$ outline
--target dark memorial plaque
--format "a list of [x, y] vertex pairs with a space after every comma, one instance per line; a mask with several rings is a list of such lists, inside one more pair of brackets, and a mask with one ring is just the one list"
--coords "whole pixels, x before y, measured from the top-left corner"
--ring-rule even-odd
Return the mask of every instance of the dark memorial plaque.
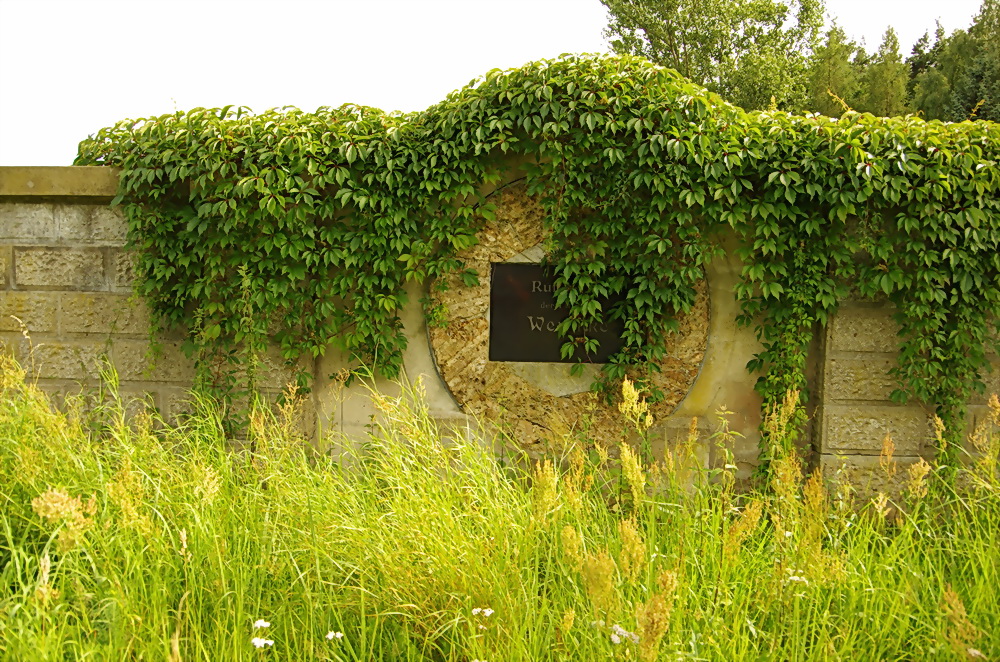
[[[621, 335], [623, 327], [620, 321], [609, 321], [590, 330], [587, 335], [600, 341], [597, 352], [590, 356], [585, 355], [582, 347], [578, 348], [577, 355], [569, 359], [562, 359], [560, 350], [564, 341], [556, 332], [556, 328], [567, 316], [567, 311], [555, 307], [554, 284], [555, 278], [542, 265], [519, 263], [492, 263], [491, 268], [489, 355], [490, 361], [518, 362], [603, 363], [622, 347]], [[602, 302], [605, 310], [614, 300]]]

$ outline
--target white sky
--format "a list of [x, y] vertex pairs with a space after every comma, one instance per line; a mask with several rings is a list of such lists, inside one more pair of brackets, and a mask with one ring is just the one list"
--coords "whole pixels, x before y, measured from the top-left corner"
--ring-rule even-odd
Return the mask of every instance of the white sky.
[[[203, 106], [246, 105], [257, 111], [290, 104], [306, 110], [349, 102], [404, 111], [423, 109], [492, 68], [507, 68], [569, 52], [608, 51], [602, 32], [606, 22], [605, 7], [595, 0], [0, 0], [0, 165], [69, 165], [82, 138], [121, 119], [156, 115]], [[939, 18], [947, 31], [968, 27], [982, 0], [826, 0], [827, 9], [854, 40], [864, 39], [870, 51], [876, 49], [888, 24], [896, 28], [905, 58], [914, 41]]]

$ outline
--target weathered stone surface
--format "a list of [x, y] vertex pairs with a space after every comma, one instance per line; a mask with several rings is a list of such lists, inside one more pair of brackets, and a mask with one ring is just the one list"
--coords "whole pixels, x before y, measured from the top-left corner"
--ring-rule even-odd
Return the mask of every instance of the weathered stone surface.
[[62, 333], [81, 333], [143, 335], [148, 333], [149, 323], [149, 314], [146, 305], [138, 300], [123, 294], [88, 292], [61, 293], [45, 295], [52, 298], [59, 297], [60, 329]]
[[[86, 412], [92, 410], [98, 406], [105, 406], [114, 408], [120, 405], [123, 409], [127, 420], [131, 420], [143, 413], [151, 413], [157, 410], [157, 392], [120, 388], [115, 394], [93, 382], [83, 383], [69, 383], [60, 387], [53, 401], [60, 409], [71, 408], [78, 408]], [[55, 389], [57, 383], [51, 384]]]
[[38, 197], [53, 197], [64, 196], [97, 198], [109, 201], [116, 195], [120, 169], [102, 166], [0, 166], [0, 196]]
[[841, 358], [828, 359], [825, 372], [824, 397], [827, 402], [858, 400], [865, 401], [889, 401], [889, 395], [896, 387], [895, 382], [888, 372], [895, 364], [893, 359], [885, 358]]
[[933, 434], [930, 417], [923, 409], [917, 406], [895, 407], [889, 406], [842, 405], [825, 405], [822, 414], [822, 453], [837, 453], [848, 452], [857, 454], [880, 455], [884, 438], [888, 433], [893, 441], [897, 455], [919, 455], [933, 439]]
[[995, 359], [991, 362], [992, 368], [992, 372], [982, 375], [986, 387], [984, 393], [973, 397], [972, 403], [980, 405], [985, 404], [988, 400], [991, 394], [996, 394], [1000, 398], [1000, 360]]
[[898, 349], [898, 325], [891, 319], [891, 311], [887, 309], [855, 308], [842, 308], [832, 319], [829, 335], [829, 349], [836, 351], [895, 353]]
[[[303, 357], [290, 366], [282, 356], [278, 348], [272, 347], [263, 355], [257, 357], [256, 375], [257, 387], [269, 389], [279, 393], [287, 389], [288, 385], [294, 385], [297, 380], [297, 372], [302, 371], [311, 374], [315, 374], [315, 367], [311, 359]], [[238, 379], [245, 379], [246, 373], [243, 367], [236, 371]]]
[[15, 283], [18, 288], [29, 288], [36, 287], [54, 289], [85, 290], [101, 290], [106, 288], [103, 253], [98, 249], [54, 248], [31, 247], [33, 248], [15, 248], [14, 253], [15, 275]]
[[158, 394], [160, 402], [160, 413], [163, 420], [169, 424], [176, 424], [180, 416], [187, 415], [193, 413], [195, 409], [190, 393], [187, 389], [180, 387], [161, 387]]
[[[588, 416], [590, 437], [614, 444], [621, 437], [622, 419], [616, 408], [605, 406], [575, 380], [565, 378], [564, 367], [555, 363], [547, 375], [539, 375], [548, 365], [489, 361], [490, 263], [524, 260], [532, 256], [544, 239], [542, 207], [527, 195], [522, 182], [497, 191], [497, 218], [478, 233], [479, 242], [458, 257], [481, 275], [479, 285], [467, 288], [456, 274], [447, 278], [448, 289], [437, 297], [446, 310], [447, 326], [428, 330], [438, 369], [454, 398], [467, 414], [508, 427], [510, 435], [530, 451], [539, 453], [575, 428]], [[708, 331], [708, 292], [703, 282], [694, 309], [680, 321], [681, 330], [671, 338], [661, 372], [652, 376], [656, 386], [665, 394], [665, 400], [650, 408], [654, 419], [663, 420], [686, 395], [698, 374], [704, 356]]]
[[122, 381], [177, 382], [190, 385], [195, 376], [193, 362], [184, 355], [179, 342], [163, 342], [155, 351], [146, 340], [120, 340], [115, 342], [112, 351], [115, 366]]
[[911, 456], [895, 456], [890, 464], [883, 464], [878, 456], [848, 455], [833, 455], [825, 454], [820, 456], [820, 467], [823, 477], [835, 490], [837, 485], [849, 486], [855, 497], [855, 505], [860, 506], [880, 493], [887, 495], [890, 499], [897, 500], [902, 497], [909, 477], [908, 471], [911, 466], [920, 461], [921, 457]]
[[58, 235], [57, 226], [54, 216], [53, 205], [49, 204], [5, 203], [0, 205], [0, 239], [20, 241], [54, 241]]
[[106, 346], [100, 341], [84, 341], [75, 342], [50, 342], [37, 344], [31, 350], [30, 356], [17, 356], [22, 364], [34, 376], [40, 379], [60, 379], [83, 380], [99, 378], [102, 367], [106, 364], [104, 358], [107, 352]]
[[12, 255], [12, 250], [11, 246], [6, 246], [0, 245], [0, 289], [5, 289], [9, 287], [11, 279]]
[[126, 223], [120, 212], [105, 205], [77, 205], [56, 204], [53, 209], [59, 238], [65, 242], [73, 244], [123, 245], [126, 239]]
[[121, 249], [112, 252], [111, 260], [112, 266], [112, 284], [115, 289], [131, 289], [133, 283], [135, 279], [135, 256], [132, 252]]
[[51, 295], [44, 293], [32, 292], [0, 291], [0, 331], [20, 331], [22, 323], [26, 328], [29, 334], [47, 334], [54, 333], [56, 329], [56, 301]]

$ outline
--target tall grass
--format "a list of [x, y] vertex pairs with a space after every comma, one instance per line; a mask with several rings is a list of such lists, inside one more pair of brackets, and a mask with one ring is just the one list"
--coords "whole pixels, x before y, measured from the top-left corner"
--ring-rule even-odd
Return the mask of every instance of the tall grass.
[[[771, 490], [737, 494], [730, 470], [698, 471], [685, 457], [698, 442], [693, 436], [659, 459], [599, 440], [595, 451], [567, 438], [565, 455], [525, 468], [502, 464], [478, 442], [444, 436], [434, 425], [416, 388], [395, 399], [375, 394], [381, 421], [353, 460], [338, 463], [295, 436], [292, 412], [254, 411], [243, 450], [228, 448], [217, 417], [208, 406], [178, 427], [167, 426], [147, 415], [128, 420], [114, 398], [100, 406], [58, 414], [13, 362], [2, 359], [0, 375], [0, 657], [11, 660], [513, 660], [836, 660], [997, 659], [1000, 655], [1000, 483], [996, 477], [1000, 404], [993, 398], [993, 423], [976, 437], [982, 457], [964, 473], [961, 493], [917, 469], [899, 502], [855, 503], [845, 485], [826, 486], [818, 476], [803, 477], [794, 457], [778, 460]], [[623, 415], [641, 434], [647, 427], [641, 401], [627, 390]], [[711, 443], [728, 442], [724, 424]]]

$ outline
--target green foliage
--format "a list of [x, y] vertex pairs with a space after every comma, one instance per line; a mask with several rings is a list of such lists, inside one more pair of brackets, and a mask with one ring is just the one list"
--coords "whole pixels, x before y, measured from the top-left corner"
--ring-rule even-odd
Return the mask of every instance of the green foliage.
[[888, 119], [848, 112], [840, 120], [775, 112], [747, 113], [668, 70], [634, 57], [575, 56], [492, 72], [420, 114], [391, 115], [357, 105], [306, 113], [293, 108], [253, 115], [242, 109], [201, 110], [120, 123], [81, 143], [78, 163], [121, 166], [121, 200], [139, 256], [140, 288], [164, 325], [188, 324], [191, 346], [205, 357], [238, 358], [238, 349], [274, 338], [289, 359], [322, 354], [330, 342], [339, 342], [359, 364], [372, 364], [390, 377], [398, 372], [405, 343], [397, 311], [406, 301], [405, 284], [465, 269], [455, 254], [476, 241], [477, 227], [494, 213], [480, 189], [514, 166], [526, 168], [529, 192], [543, 200], [560, 298], [571, 314], [560, 327], [568, 346], [587, 342], [586, 329], [601, 317], [599, 297], [621, 293], [625, 301], [607, 313], [624, 321], [624, 350], [614, 357], [605, 374], [615, 380], [630, 366], [655, 370], [677, 314], [689, 310], [706, 265], [732, 231], [745, 266], [737, 295], [743, 306], [742, 323], [755, 325], [764, 349], [749, 366], [764, 373], [758, 385], [770, 410], [792, 389], [802, 390], [808, 345], [851, 287], [893, 301], [901, 327], [900, 398], [910, 395], [941, 408], [943, 418], [957, 426], [963, 402], [981, 385], [989, 335], [997, 332], [1000, 299], [1000, 126], [986, 122], [943, 124], [909, 117]]
[[879, 49], [868, 64], [864, 73], [864, 86], [865, 92], [858, 109], [879, 116], [892, 116], [901, 115], [907, 111], [906, 100], [908, 73], [907, 66], [903, 63], [899, 50], [899, 42], [894, 30], [890, 27], [886, 31]]
[[810, 62], [809, 71], [809, 97], [808, 106], [811, 110], [832, 117], [839, 117], [846, 109], [843, 104], [855, 108], [860, 91], [860, 84], [857, 68], [852, 61], [860, 48], [853, 42], [849, 40], [842, 28], [835, 25], [827, 32], [825, 42], [816, 48]]
[[610, 24], [606, 31], [615, 53], [639, 55], [678, 72], [748, 110], [768, 108], [773, 97], [780, 108], [798, 110], [806, 105], [806, 62], [817, 43], [825, 9], [822, 0], [718, 0], [692, 2], [685, 0], [656, 1], [644, 0], [601, 0], [610, 12]]
[[[288, 417], [255, 411], [244, 452], [227, 451], [217, 415], [208, 406], [176, 428], [144, 416], [129, 421], [112, 393], [104, 407], [61, 414], [0, 355], [0, 642], [0, 660], [227, 660], [467, 662], [471, 660], [940, 660], [995, 659], [1000, 652], [1000, 483], [996, 474], [1000, 437], [1000, 403], [977, 439], [982, 455], [964, 474], [968, 488], [958, 495], [930, 475], [915, 473], [893, 501], [851, 497], [850, 486], [835, 481], [829, 494], [817, 475], [804, 483], [794, 458], [779, 459], [774, 492], [735, 493], [730, 467], [706, 472], [689, 447], [671, 448], [668, 465], [587, 460], [569, 438], [567, 462], [541, 464], [530, 477], [524, 467], [505, 467], [481, 444], [442, 434], [413, 390], [399, 399], [373, 394], [383, 422], [358, 454], [320, 454], [293, 434]], [[887, 458], [875, 480], [907, 473]], [[724, 421], [711, 440], [690, 440], [694, 447], [728, 441]], [[78, 417], [88, 418], [101, 433], [87, 434]], [[258, 651], [252, 636], [274, 642]]]
[[995, 0], [984, 0], [979, 12], [968, 30], [956, 30], [947, 37], [939, 24], [933, 46], [929, 46], [929, 38], [927, 34], [914, 46], [914, 53], [907, 61], [911, 68], [909, 88], [912, 108], [926, 118], [959, 121], [972, 118], [1000, 121], [1000, 4]]

